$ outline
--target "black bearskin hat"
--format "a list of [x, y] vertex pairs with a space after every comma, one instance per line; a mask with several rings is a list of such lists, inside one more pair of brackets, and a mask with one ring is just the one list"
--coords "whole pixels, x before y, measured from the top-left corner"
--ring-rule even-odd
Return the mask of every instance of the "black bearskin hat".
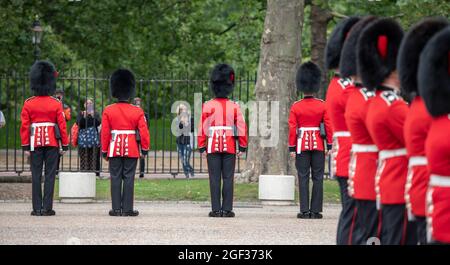
[[126, 69], [118, 69], [111, 75], [110, 80], [110, 89], [112, 97], [116, 98], [119, 100], [128, 100], [135, 95], [135, 79], [134, 75], [130, 70]]
[[210, 86], [211, 90], [215, 97], [220, 98], [226, 98], [230, 94], [231, 94], [234, 88], [235, 79], [235, 75], [234, 71], [232, 67], [226, 64], [217, 64], [213, 69], [211, 74], [210, 81]]
[[358, 40], [364, 28], [372, 22], [378, 18], [374, 16], [368, 16], [363, 18], [354, 25], [350, 31], [342, 49], [340, 61], [339, 66], [339, 70], [342, 77], [347, 78], [357, 75], [357, 51], [356, 53], [357, 48]]
[[56, 80], [58, 73], [52, 63], [47, 61], [36, 61], [31, 68], [30, 73], [30, 87], [32, 91], [33, 91], [35, 95], [40, 96], [54, 95], [56, 90]]
[[401, 27], [394, 19], [388, 18], [382, 18], [371, 23], [364, 29], [358, 41], [357, 52], [358, 74], [362, 80], [364, 86], [368, 89], [373, 90], [385, 80], [396, 68], [397, 57], [399, 48], [403, 35], [403, 31]]
[[418, 86], [420, 94], [424, 100], [429, 113], [434, 117], [450, 113], [450, 25], [435, 35], [427, 44], [423, 50], [419, 60], [418, 81]]
[[397, 67], [401, 84], [402, 93], [413, 98], [417, 92], [418, 94], [417, 74], [419, 63], [420, 54], [427, 43], [435, 34], [444, 28], [449, 25], [447, 19], [443, 18], [429, 18], [423, 20], [412, 27], [405, 36], [400, 47], [398, 58]]
[[340, 59], [341, 51], [347, 36], [349, 32], [353, 25], [359, 21], [359, 17], [350, 17], [343, 20], [338, 23], [331, 34], [328, 41], [325, 51], [325, 65], [328, 70], [332, 70], [333, 69], [338, 68]]
[[319, 67], [315, 64], [311, 62], [306, 62], [301, 65], [298, 70], [296, 76], [296, 82], [297, 90], [306, 93], [315, 93], [319, 91], [321, 82], [321, 71]]

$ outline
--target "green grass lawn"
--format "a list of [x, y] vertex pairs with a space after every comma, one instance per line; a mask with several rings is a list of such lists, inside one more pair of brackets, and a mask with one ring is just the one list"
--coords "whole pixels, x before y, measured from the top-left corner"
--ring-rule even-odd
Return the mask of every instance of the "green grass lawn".
[[[209, 194], [209, 184], [207, 179], [164, 179], [144, 180], [136, 179], [135, 184], [135, 200], [152, 201], [208, 201], [210, 197]], [[253, 183], [251, 184], [235, 184], [235, 191], [234, 193], [235, 201], [250, 202], [254, 202], [258, 201], [258, 183]], [[336, 181], [326, 180], [324, 183], [324, 201], [327, 203], [335, 203], [339, 202], [339, 188]], [[96, 198], [99, 200], [110, 200], [110, 184], [109, 180], [97, 180], [96, 193]], [[56, 183], [55, 195], [58, 196], [58, 183]], [[298, 193], [296, 190], [296, 198], [298, 201]]]

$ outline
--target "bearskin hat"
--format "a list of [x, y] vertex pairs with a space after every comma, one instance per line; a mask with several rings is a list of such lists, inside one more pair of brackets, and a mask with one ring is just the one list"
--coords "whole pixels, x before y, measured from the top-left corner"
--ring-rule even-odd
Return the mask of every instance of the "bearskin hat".
[[369, 90], [373, 90], [385, 80], [396, 68], [397, 57], [399, 48], [403, 35], [403, 31], [401, 27], [394, 19], [388, 18], [382, 18], [370, 23], [362, 32], [359, 38], [357, 48], [357, 62], [358, 74], [362, 80], [364, 86]]
[[233, 69], [230, 65], [224, 64], [217, 64], [213, 69], [210, 78], [210, 88], [215, 97], [220, 98], [226, 98], [230, 94], [231, 94], [234, 88], [235, 78], [235, 74]]
[[110, 78], [110, 89], [112, 97], [116, 98], [119, 100], [128, 100], [135, 95], [135, 79], [134, 75], [130, 70], [126, 69], [118, 69], [114, 71]]
[[330, 36], [325, 50], [325, 65], [328, 70], [338, 68], [340, 59], [341, 51], [348, 33], [354, 24], [359, 21], [359, 17], [350, 17], [339, 22], [336, 26]]
[[58, 73], [52, 63], [47, 61], [36, 61], [31, 68], [30, 73], [30, 87], [32, 91], [33, 91], [35, 95], [40, 96], [54, 95], [56, 88], [56, 80]]
[[432, 37], [423, 50], [419, 60], [418, 79], [418, 86], [420, 94], [424, 100], [429, 113], [434, 117], [450, 113], [450, 26], [448, 26]]
[[444, 28], [449, 25], [448, 20], [444, 18], [427, 18], [413, 26], [405, 36], [400, 47], [397, 64], [397, 67], [401, 84], [402, 93], [413, 98], [418, 93], [417, 74], [419, 63], [420, 54], [427, 43], [435, 34]]
[[301, 65], [298, 70], [296, 76], [296, 82], [297, 90], [306, 93], [315, 93], [319, 91], [321, 82], [321, 71], [319, 67], [315, 64], [311, 62], [306, 62]]
[[356, 53], [358, 41], [361, 33], [367, 25], [378, 18], [374, 16], [368, 16], [363, 18], [354, 25], [350, 31], [342, 49], [339, 66], [339, 70], [342, 77], [346, 78], [350, 78], [352, 76], [357, 75], [357, 53]]

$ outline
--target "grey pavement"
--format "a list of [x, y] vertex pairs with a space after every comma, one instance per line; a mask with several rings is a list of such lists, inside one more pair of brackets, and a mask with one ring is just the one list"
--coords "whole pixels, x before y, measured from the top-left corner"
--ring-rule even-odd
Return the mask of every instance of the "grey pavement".
[[242, 244], [246, 245], [261, 244], [293, 244], [297, 245], [324, 244], [335, 244], [335, 239], [338, 215], [340, 210], [340, 204], [330, 204], [324, 205], [324, 219], [318, 220], [301, 220], [296, 218], [299, 206], [262, 206], [258, 204], [237, 203], [235, 208], [236, 218], [208, 218], [209, 203], [175, 202], [136, 202], [136, 208], [141, 212], [139, 217], [109, 217], [110, 202], [100, 202], [89, 204], [69, 204], [55, 203], [56, 216], [50, 217], [38, 217], [30, 216], [31, 203], [5, 201], [0, 203], [0, 244], [180, 244], [184, 245], [199, 244]]

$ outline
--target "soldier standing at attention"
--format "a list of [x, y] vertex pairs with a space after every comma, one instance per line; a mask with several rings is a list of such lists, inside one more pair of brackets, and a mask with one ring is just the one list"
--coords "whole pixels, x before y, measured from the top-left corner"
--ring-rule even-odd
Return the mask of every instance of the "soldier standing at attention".
[[[228, 99], [228, 95], [233, 92], [235, 81], [235, 74], [233, 69], [228, 64], [218, 64], [213, 69], [210, 80], [210, 86], [215, 98], [204, 103], [202, 107], [201, 122], [199, 126], [198, 144], [200, 153], [206, 154], [208, 167], [212, 209], [208, 217], [234, 217], [233, 206], [233, 200], [234, 178], [236, 155], [240, 156], [247, 151], [247, 143], [246, 124], [239, 105], [235, 102]], [[221, 180], [223, 180], [223, 188], [221, 189]], [[221, 203], [221, 193], [223, 197], [223, 201]]]
[[418, 75], [418, 84], [420, 95], [422, 96], [429, 114], [433, 117], [425, 144], [425, 150], [428, 163], [428, 170], [430, 174], [429, 189], [427, 195], [427, 227], [428, 241], [435, 244], [450, 244], [450, 140], [449, 136], [450, 124], [450, 26], [448, 26], [433, 37], [428, 43], [421, 54]]
[[408, 222], [404, 195], [408, 165], [403, 128], [408, 110], [408, 105], [398, 94], [400, 90], [400, 83], [396, 69], [398, 51], [403, 35], [402, 27], [394, 20], [389, 18], [383, 18], [372, 23], [363, 30], [358, 42], [358, 70], [364, 86], [371, 91], [375, 91], [375, 96], [369, 103], [366, 118], [366, 126], [372, 139], [379, 150], [377, 171], [375, 179], [375, 185], [377, 208], [380, 212], [379, 237], [382, 245], [394, 245], [417, 244], [413, 224]]
[[118, 102], [108, 106], [104, 110], [102, 119], [101, 140], [102, 152], [103, 158], [109, 161], [109, 169], [111, 177], [111, 187], [112, 209], [109, 213], [110, 216], [138, 216], [139, 212], [133, 208], [134, 194], [134, 181], [138, 159], [147, 155], [150, 143], [150, 137], [144, 112], [140, 107], [133, 105], [128, 102], [130, 98], [134, 96], [135, 92], [135, 78], [132, 72], [126, 69], [118, 69], [111, 75], [110, 82], [111, 96], [119, 100]]
[[345, 109], [345, 119], [348, 129], [351, 134], [351, 144], [352, 142], [351, 157], [349, 167], [349, 194], [355, 201], [355, 215], [352, 222], [348, 244], [357, 245], [366, 244], [368, 239], [377, 236], [378, 220], [378, 213], [376, 207], [375, 178], [377, 166], [378, 150], [371, 138], [365, 124], [368, 102], [374, 97], [375, 93], [364, 88], [361, 82], [357, 69], [357, 44], [362, 31], [377, 18], [373, 16], [368, 16], [363, 18], [353, 26], [345, 42], [341, 55], [340, 66], [341, 76], [345, 78], [350, 78], [355, 88], [349, 95]]
[[[69, 142], [66, 130], [66, 121], [61, 101], [49, 95], [54, 95], [56, 88], [56, 79], [58, 74], [54, 66], [50, 62], [44, 61], [37, 61], [32, 67], [30, 73], [30, 86], [35, 95], [25, 101], [21, 114], [21, 120], [22, 122], [20, 132], [23, 149], [26, 155], [30, 157], [32, 177], [32, 198], [33, 210], [30, 215], [37, 216], [51, 216], [56, 214], [53, 208], [53, 200], [55, 177], [60, 154], [64, 154], [68, 149]], [[42, 197], [41, 179], [44, 163], [45, 166], [44, 196]]]
[[345, 111], [345, 106], [350, 90], [354, 90], [350, 79], [340, 77], [339, 65], [342, 48], [347, 37], [353, 25], [360, 20], [356, 17], [351, 17], [340, 22], [333, 31], [328, 41], [325, 53], [325, 63], [327, 69], [334, 72], [334, 76], [330, 82], [327, 92], [325, 104], [327, 109], [328, 116], [330, 117], [333, 133], [333, 147], [331, 153], [331, 160], [332, 168], [330, 174], [332, 177], [336, 178], [339, 184], [340, 190], [342, 209], [339, 219], [337, 231], [337, 245], [343, 245], [349, 244], [349, 239], [351, 232], [352, 219], [354, 221], [355, 209], [355, 204], [353, 198], [349, 195], [348, 188], [348, 168], [350, 157], [351, 142], [350, 133], [347, 128], [344, 115]]
[[426, 229], [426, 206], [426, 193], [428, 188], [429, 176], [425, 154], [425, 141], [427, 137], [432, 120], [418, 91], [417, 78], [417, 72], [419, 65], [420, 54], [427, 43], [436, 33], [445, 28], [449, 24], [446, 18], [429, 18], [420, 22], [412, 27], [403, 40], [400, 50], [398, 60], [399, 77], [403, 94], [409, 97], [411, 101], [411, 105], [404, 124], [404, 136], [409, 159], [407, 180], [405, 192], [405, 199], [408, 212], [408, 220], [416, 223], [418, 241], [421, 244], [427, 244]]
[[[295, 158], [299, 181], [300, 199], [300, 212], [296, 217], [303, 219], [322, 219], [323, 193], [323, 180], [325, 161], [325, 156], [324, 137], [327, 141], [327, 150], [331, 149], [332, 134], [331, 125], [326, 112], [324, 100], [314, 98], [314, 93], [317, 93], [320, 87], [321, 77], [321, 71], [319, 67], [310, 61], [301, 65], [297, 71], [296, 82], [297, 90], [303, 93], [304, 98], [294, 103], [291, 108], [289, 118], [289, 150], [291, 157]], [[310, 205], [309, 192], [309, 181], [310, 173], [311, 173], [313, 183]], [[321, 133], [321, 125], [325, 131]]]

